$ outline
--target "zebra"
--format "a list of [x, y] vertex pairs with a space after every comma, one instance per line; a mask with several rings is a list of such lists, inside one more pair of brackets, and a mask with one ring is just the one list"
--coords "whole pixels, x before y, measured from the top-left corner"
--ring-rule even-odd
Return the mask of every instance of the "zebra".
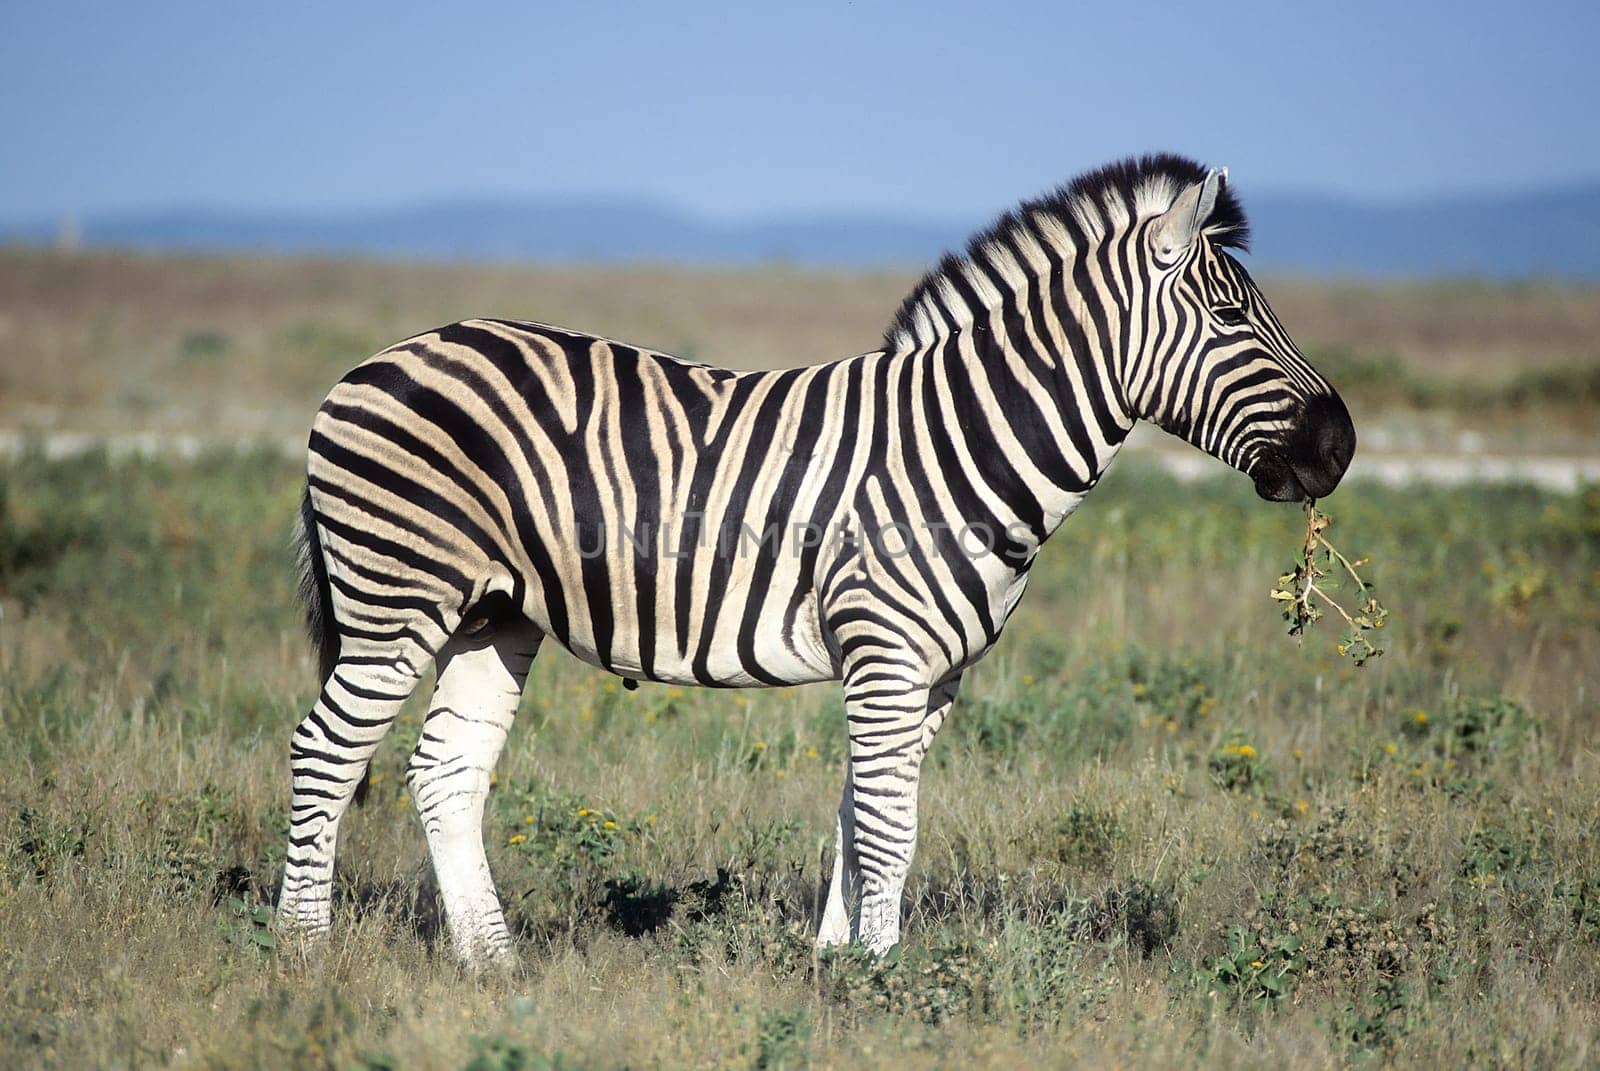
[[1247, 249], [1248, 224], [1225, 171], [1163, 153], [1111, 163], [1010, 211], [928, 272], [905, 298], [876, 350], [829, 363], [776, 371], [728, 371], [548, 324], [500, 319], [465, 320], [404, 340], [361, 363], [333, 388], [312, 423], [299, 527], [308, 624], [320, 653], [322, 691], [292, 735], [290, 830], [277, 916], [279, 928], [315, 939], [329, 932], [336, 831], [376, 748], [432, 662], [436, 687], [404, 779], [422, 822], [456, 957], [470, 968], [516, 961], [481, 837], [486, 796], [534, 657], [545, 638], [626, 681], [743, 688], [841, 681], [849, 749], [818, 947], [857, 942], [879, 955], [899, 943], [902, 890], [916, 845], [919, 765], [955, 701], [964, 672], [994, 646], [1025, 589], [1038, 549], [1098, 482], [1138, 419], [1149, 420], [1247, 475], [1267, 501], [1319, 499], [1339, 484], [1355, 450], [1355, 430], [1344, 402], [1302, 356], [1232, 251]]

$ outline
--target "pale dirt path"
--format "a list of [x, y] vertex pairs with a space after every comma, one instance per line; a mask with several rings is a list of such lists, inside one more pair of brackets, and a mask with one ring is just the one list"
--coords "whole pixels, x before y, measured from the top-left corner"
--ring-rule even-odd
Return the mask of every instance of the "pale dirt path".
[[[1455, 486], [1473, 483], [1523, 484], [1554, 492], [1572, 493], [1587, 485], [1600, 484], [1600, 455], [1548, 454], [1460, 450], [1441, 451], [1361, 449], [1346, 478], [1397, 487], [1416, 483], [1438, 486]], [[103, 447], [113, 457], [167, 456], [190, 460], [211, 449], [230, 447], [241, 450], [268, 448], [293, 458], [304, 453], [303, 440], [269, 437], [244, 440], [158, 432], [120, 433], [57, 431], [36, 433], [0, 428], [0, 457], [12, 457], [37, 444], [48, 458], [57, 459], [81, 455]], [[1194, 450], [1181, 447], [1160, 432], [1140, 426], [1124, 453], [1152, 460], [1180, 480], [1192, 481], [1222, 473], [1221, 464]]]

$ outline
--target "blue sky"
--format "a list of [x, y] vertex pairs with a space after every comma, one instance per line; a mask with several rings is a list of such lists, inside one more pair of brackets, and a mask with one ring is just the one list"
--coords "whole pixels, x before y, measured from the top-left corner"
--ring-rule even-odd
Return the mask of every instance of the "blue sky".
[[467, 194], [636, 194], [728, 217], [820, 210], [965, 218], [1000, 208], [1097, 163], [1132, 152], [1166, 147], [1230, 166], [1241, 187], [1387, 197], [1534, 187], [1600, 176], [1600, 79], [1593, 62], [1600, 20], [1594, 4], [1127, 4], [705, 5], [693, 4], [417, 5], [266, 6], [241, 14], [216, 4], [111, 5], [7, 4], [0, 16], [0, 218], [12, 220], [197, 203], [258, 208], [344, 208]]

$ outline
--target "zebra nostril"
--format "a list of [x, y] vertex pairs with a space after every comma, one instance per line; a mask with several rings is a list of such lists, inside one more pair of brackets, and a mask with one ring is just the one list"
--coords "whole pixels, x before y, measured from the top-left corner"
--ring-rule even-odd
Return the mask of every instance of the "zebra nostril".
[[1326, 424], [1318, 432], [1318, 456], [1329, 468], [1343, 470], [1347, 465], [1353, 452], [1349, 437], [1343, 434], [1337, 426]]
[[1343, 474], [1353, 457], [1356, 443], [1355, 429], [1347, 408], [1338, 395], [1331, 393], [1314, 398], [1307, 403], [1302, 419], [1302, 427], [1309, 433], [1307, 445], [1311, 448], [1302, 455], [1303, 462], [1322, 468], [1336, 478]]
[[1341, 481], [1354, 454], [1356, 438], [1353, 423], [1343, 402], [1337, 395], [1330, 393], [1311, 398], [1304, 405], [1297, 425], [1285, 444], [1285, 459], [1307, 495], [1318, 499], [1331, 492]]

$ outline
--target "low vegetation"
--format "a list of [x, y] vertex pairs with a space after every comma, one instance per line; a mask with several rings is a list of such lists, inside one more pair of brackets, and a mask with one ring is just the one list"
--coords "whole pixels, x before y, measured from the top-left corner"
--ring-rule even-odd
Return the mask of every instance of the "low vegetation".
[[[518, 267], [52, 252], [0, 247], [0, 428], [178, 432], [212, 438], [267, 436], [302, 441], [308, 416], [336, 378], [361, 357], [417, 332], [473, 315], [536, 319], [593, 331], [727, 367], [752, 368], [809, 363], [872, 349], [917, 273], [915, 269], [837, 276], [779, 267], [736, 272], [662, 267]], [[1440, 423], [1523, 445], [1561, 433], [1562, 445], [1590, 453], [1600, 400], [1600, 301], [1592, 284], [1376, 283], [1268, 280], [1263, 285], [1283, 323], [1350, 400], [1364, 435], [1391, 412], [1401, 434], [1428, 418], [1422, 445], [1438, 449]]]
[[1600, 407], [1600, 360], [1548, 365], [1513, 363], [1475, 377], [1441, 375], [1418, 369], [1393, 352], [1378, 352], [1335, 346], [1313, 347], [1310, 355], [1315, 365], [1353, 399], [1371, 406], [1453, 411], [1479, 418], [1489, 413], [1545, 410], [1550, 406], [1589, 408]]
[[542, 655], [491, 797], [485, 835], [526, 968], [514, 979], [462, 979], [451, 965], [420, 832], [399, 780], [421, 713], [413, 703], [376, 757], [371, 799], [346, 825], [332, 945], [313, 955], [269, 930], [286, 824], [286, 740], [316, 684], [294, 604], [288, 538], [300, 474], [277, 454], [221, 452], [191, 462], [15, 457], [0, 472], [0, 1065], [540, 1069], [697, 1066], [741, 1068], [1096, 1065], [1585, 1067], [1600, 1057], [1600, 855], [1594, 834], [1595, 704], [1600, 691], [1600, 490], [1566, 498], [1517, 489], [1341, 489], [1326, 506], [1375, 564], [1361, 568], [1391, 607], [1382, 657], [1359, 670], [1325, 643], [1291, 643], [1267, 593], [1306, 522], [1300, 510], [1258, 502], [1237, 476], [1183, 487], [1127, 458], [1047, 548], [1027, 601], [937, 741], [924, 785], [925, 839], [908, 888], [905, 944], [887, 960], [811, 950], [845, 748], [835, 688], [715, 693], [646, 685], [634, 693], [556, 650]]

